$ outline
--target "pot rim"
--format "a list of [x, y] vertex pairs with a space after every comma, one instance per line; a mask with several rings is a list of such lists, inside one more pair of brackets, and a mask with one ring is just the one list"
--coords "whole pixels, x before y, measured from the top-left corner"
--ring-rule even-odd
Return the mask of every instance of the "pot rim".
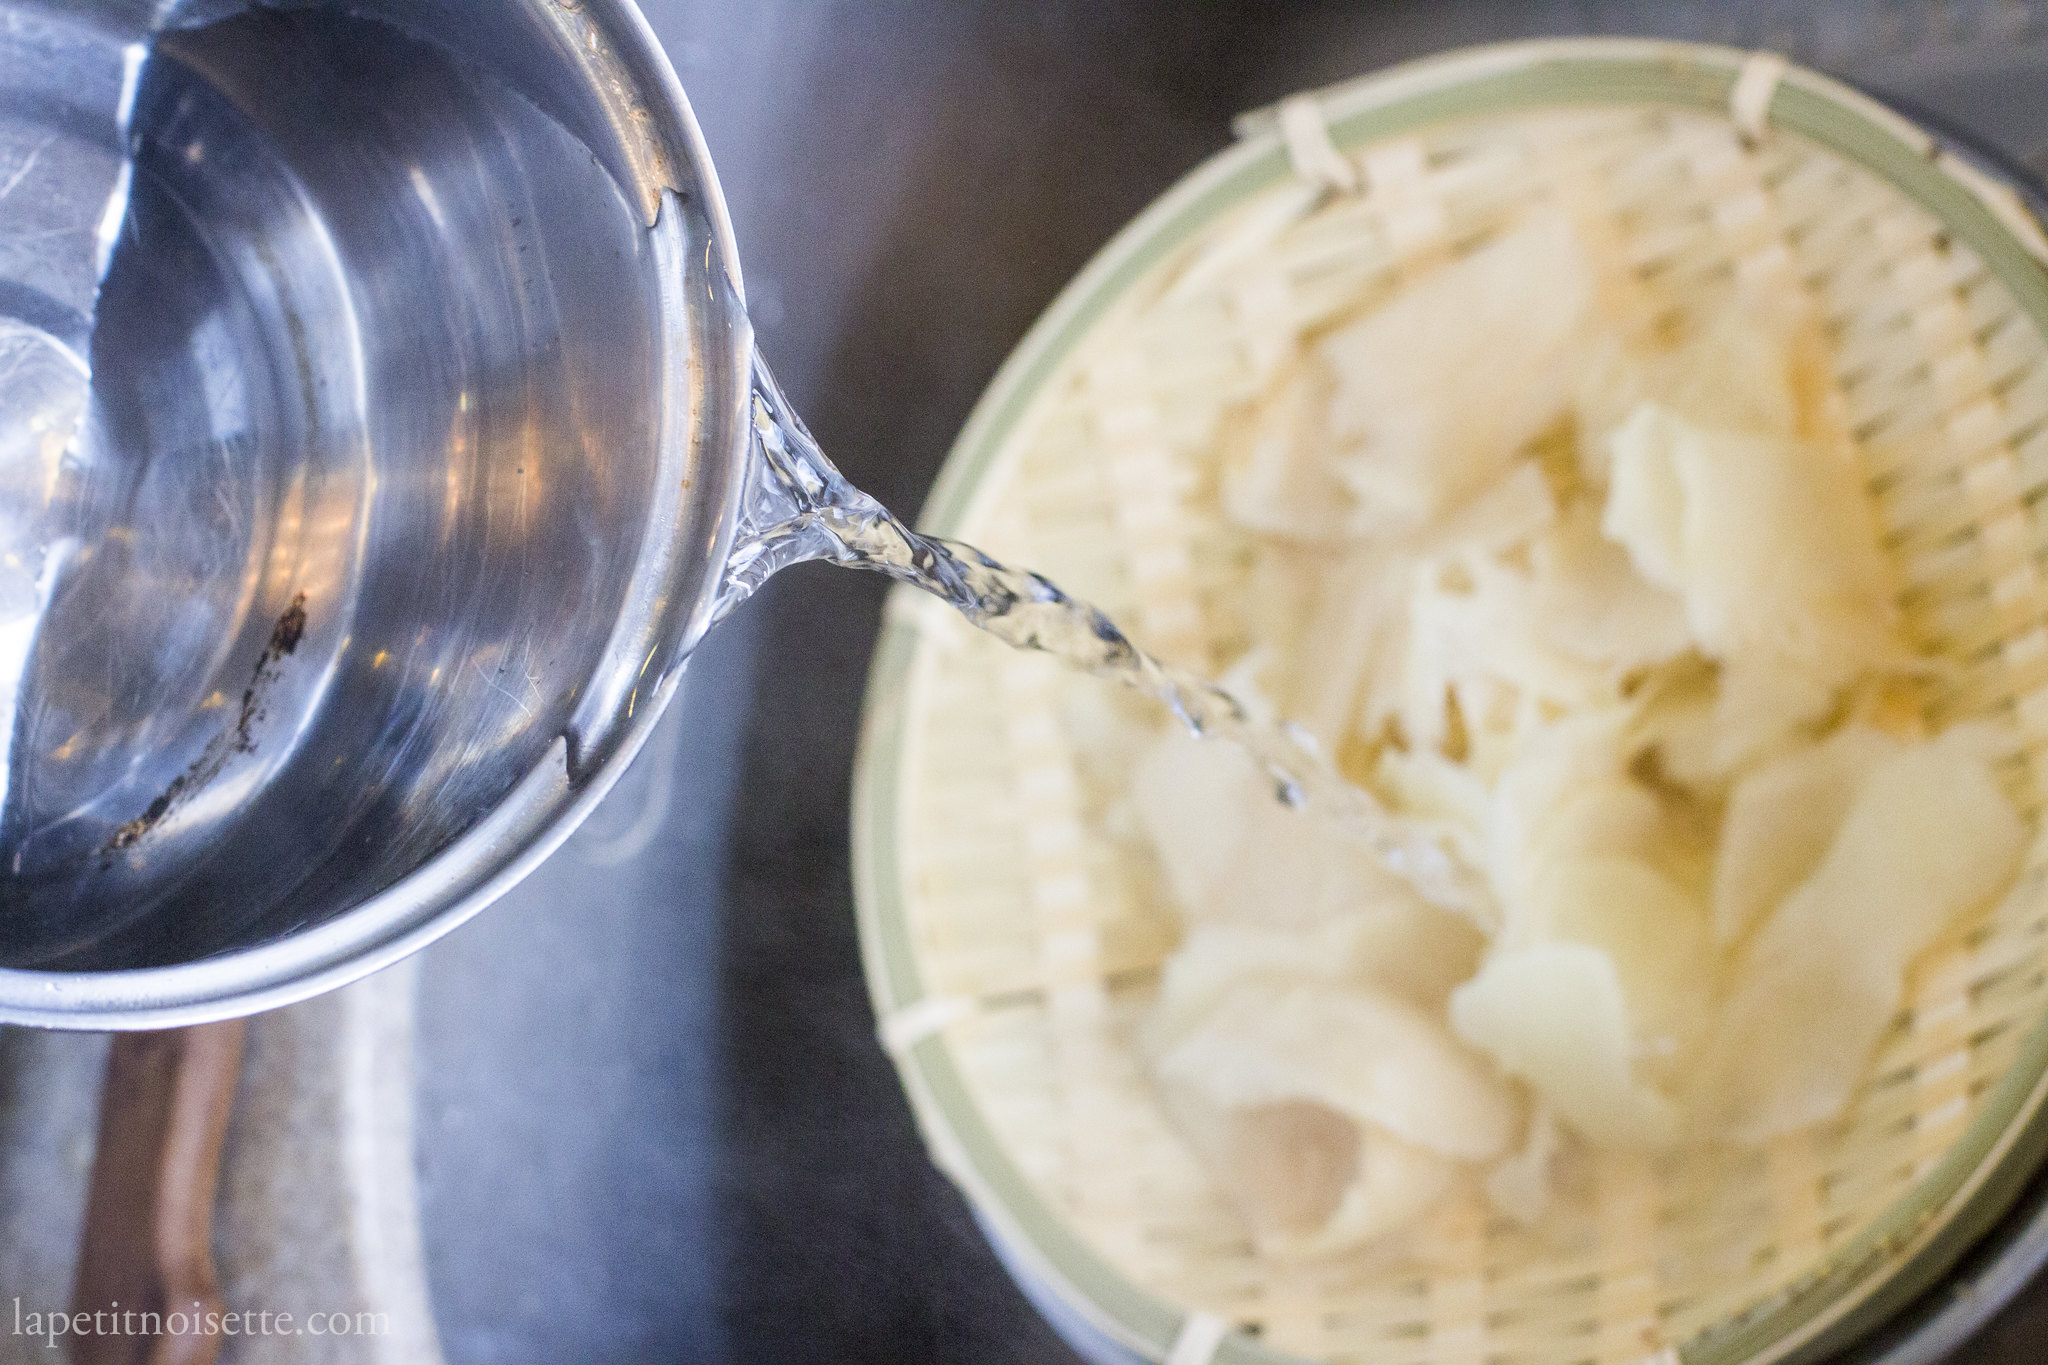
[[[585, 86], [601, 100], [619, 143], [600, 158], [653, 218], [680, 205], [690, 211], [707, 269], [730, 282], [730, 306], [714, 305], [709, 331], [694, 336], [677, 315], [684, 301], [675, 281], [663, 280], [664, 447], [656, 474], [663, 487], [643, 526], [643, 542], [621, 618], [595, 672], [616, 672], [624, 681], [602, 705], [581, 707], [568, 735], [557, 736], [537, 765], [475, 826], [387, 888], [338, 915], [255, 946], [170, 966], [87, 972], [0, 968], [0, 1023], [72, 1030], [110, 1031], [175, 1028], [281, 1007], [350, 983], [416, 952], [463, 924], [526, 877], [579, 827], [622, 775], [678, 691], [686, 654], [707, 626], [713, 592], [734, 535], [748, 438], [745, 416], [753, 342], [733, 228], [707, 145], [672, 64], [634, 0], [580, 0], [577, 5], [544, 6]], [[690, 450], [677, 431], [700, 419], [705, 433]], [[709, 343], [721, 353], [706, 358], [693, 348]]]

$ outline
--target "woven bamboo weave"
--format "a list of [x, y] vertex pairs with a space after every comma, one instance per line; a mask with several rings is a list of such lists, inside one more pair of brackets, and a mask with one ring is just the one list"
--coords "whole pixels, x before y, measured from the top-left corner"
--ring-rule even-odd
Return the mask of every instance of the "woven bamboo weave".
[[[989, 1129], [1045, 1202], [1115, 1271], [1160, 1298], [1254, 1330], [1263, 1347], [1309, 1359], [1379, 1365], [1638, 1365], [1795, 1289], [1904, 1199], [1955, 1144], [2048, 1005], [2048, 869], [2036, 851], [2017, 890], [1988, 920], [1928, 955], [1848, 1117], [1760, 1150], [1594, 1157], [1578, 1173], [1574, 1211], [1534, 1235], [1465, 1196], [1436, 1209], [1414, 1233], [1358, 1256], [1304, 1265], [1265, 1261], [1157, 1106], [1132, 1040], [1179, 932], [1169, 897], [1121, 798], [1144, 705], [1001, 646], [907, 598], [891, 611], [915, 624], [893, 809], [903, 917], [927, 994], [964, 1004], [942, 1022], [951, 1056]], [[1724, 113], [1594, 105], [1462, 119], [1348, 149], [1357, 189], [1291, 177], [1235, 205], [1142, 274], [1043, 381], [978, 484], [959, 534], [1098, 602], [1158, 654], [1203, 670], [1226, 670], [1246, 646], [1248, 542], [1218, 508], [1218, 424], [1259, 393], [1306, 336], [1371, 308], [1413, 274], [1474, 249], [1539, 204], [1564, 199], [1597, 221], [1674, 326], [1712, 313], [1745, 278], [1772, 271], [1809, 295], [1831, 335], [1839, 391], [1902, 582], [1911, 637], [1946, 662], [1933, 710], [1940, 723], [1995, 713], [2024, 737], [2006, 770], [2014, 798], [2039, 817], [2048, 735], [2048, 342], [1998, 279], [1926, 209], [1868, 170], [1789, 131], [1748, 139]]]

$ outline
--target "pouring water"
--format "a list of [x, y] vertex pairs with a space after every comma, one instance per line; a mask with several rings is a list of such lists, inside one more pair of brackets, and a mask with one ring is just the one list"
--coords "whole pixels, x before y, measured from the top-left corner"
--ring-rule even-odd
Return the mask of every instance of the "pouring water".
[[[570, 832], [644, 741], [700, 635], [782, 567], [814, 559], [874, 570], [933, 593], [990, 633], [1152, 696], [1196, 733], [1240, 743], [1265, 767], [1281, 799], [1340, 825], [1436, 903], [1478, 913], [1485, 888], [1436, 829], [1388, 815], [1287, 728], [1260, 723], [1222, 689], [1151, 658], [1102, 614], [1038, 576], [915, 532], [845, 480], [814, 444], [754, 351], [734, 241], [711, 163], [672, 73], [627, 0], [351, 3], [277, 9], [228, 0], [109, 3], [46, 18], [79, 40], [66, 98], [94, 101], [108, 136], [87, 146], [55, 126], [50, 61], [0, 63], [0, 86], [23, 88], [0, 135], [0, 230], [27, 226], [24, 186], [56, 171], [71, 194], [60, 262], [0, 258], [0, 909], [0, 1019], [104, 1028], [189, 1022], [284, 1002], [342, 982], [427, 942], [491, 901]], [[24, 269], [71, 302], [54, 312], [9, 283]]]
[[822, 561], [877, 572], [930, 593], [961, 613], [969, 622], [1015, 648], [1045, 652], [1071, 668], [1156, 699], [1195, 736], [1239, 745], [1267, 772], [1280, 802], [1339, 827], [1436, 906], [1483, 918], [1490, 895], [1474, 868], [1428, 823], [1393, 814], [1339, 774], [1301, 728], [1257, 719], [1243, 702], [1217, 683], [1165, 663], [1135, 644], [1105, 613], [1034, 572], [1005, 565], [968, 545], [918, 533], [840, 474], [793, 411], [757, 352], [752, 410], [754, 449], [740, 527], [715, 615], [721, 618], [774, 573], [797, 562]]

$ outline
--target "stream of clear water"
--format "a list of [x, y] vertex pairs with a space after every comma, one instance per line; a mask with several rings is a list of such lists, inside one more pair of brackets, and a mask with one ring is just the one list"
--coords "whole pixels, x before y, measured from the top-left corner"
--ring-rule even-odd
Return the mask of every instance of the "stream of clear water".
[[1044, 652], [1080, 671], [1138, 691], [1161, 702], [1194, 736], [1236, 743], [1270, 775], [1279, 800], [1311, 817], [1328, 821], [1439, 907], [1484, 919], [1492, 901], [1484, 879], [1431, 825], [1390, 813], [1369, 793], [1344, 779], [1299, 728], [1257, 720], [1239, 699], [1207, 679], [1166, 664], [1140, 648], [1103, 612], [1034, 572], [1005, 565], [970, 546], [916, 532], [841, 475], [792, 409], [758, 355], [752, 404], [755, 456], [744, 495], [740, 529], [714, 619], [722, 617], [774, 573], [797, 562], [824, 561], [874, 571], [935, 595], [978, 627], [1016, 648]]

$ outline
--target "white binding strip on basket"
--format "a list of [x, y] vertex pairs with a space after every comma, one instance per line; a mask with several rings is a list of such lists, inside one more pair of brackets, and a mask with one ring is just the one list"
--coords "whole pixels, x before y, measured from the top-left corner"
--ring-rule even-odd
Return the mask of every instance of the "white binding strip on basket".
[[1774, 97], [1790, 68], [1790, 61], [1776, 52], [1760, 51], [1751, 55], [1744, 63], [1731, 89], [1729, 109], [1731, 120], [1747, 142], [1753, 143], [1761, 139], [1767, 130], [1769, 110]]
[[1188, 1314], [1163, 1365], [1211, 1365], [1223, 1341], [1231, 1332], [1231, 1325], [1224, 1319], [1214, 1314], [1197, 1310]]
[[1319, 102], [1311, 95], [1295, 95], [1281, 102], [1277, 110], [1280, 130], [1289, 159], [1297, 174], [1308, 180], [1326, 184], [1340, 191], [1352, 191], [1361, 187], [1358, 168], [1335, 146]]
[[932, 996], [903, 1006], [880, 1021], [877, 1032], [884, 1050], [893, 1056], [901, 1056], [920, 1043], [973, 1016], [978, 1008], [974, 1000], [955, 996]]
[[[1085, 436], [1103, 400], [1171, 419], [1158, 432], [1118, 427], [1206, 477], [1217, 458], [1210, 411], [1261, 393], [1302, 326], [1367, 286], [1390, 285], [1539, 189], [1587, 184], [1629, 253], [1690, 313], [1708, 317], [1723, 283], [1795, 272], [1842, 327], [1846, 400], [1885, 490], [1885, 522], [1922, 582], [1915, 609], [1941, 640], [2002, 641], [1956, 715], [1976, 715], [2017, 695], [2042, 698], [2028, 733], [2048, 734], [2048, 647], [2037, 620], [2018, 638], [2007, 618], [2029, 594], [1987, 595], [2048, 541], [2025, 496], [2048, 478], [2048, 367], [2037, 328], [1981, 263], [1895, 187], [1783, 127], [1738, 146], [1737, 114], [1762, 131], [1785, 84], [1846, 108], [1917, 148], [1911, 127], [1807, 72], [1774, 73], [1768, 55], [1717, 54], [1716, 67], [1746, 86], [1720, 113], [1573, 109], [1469, 120], [1358, 141], [1349, 164], [1367, 195], [1336, 195], [1316, 142], [1389, 97], [1388, 86], [1306, 102], [1285, 150], [1297, 173], [1248, 200], [1127, 292], [1035, 393], [1002, 460], [975, 490], [982, 510], [944, 528], [1108, 588], [1111, 609], [1144, 617], [1167, 573], [1137, 572], [1122, 532], [1131, 477], [1106, 478], [1102, 442]], [[1263, 1264], [1143, 1087], [1140, 1057], [1102, 1057], [1096, 1042], [1142, 1017], [1161, 945], [1146, 866], [1102, 834], [1088, 766], [1062, 758], [1082, 782], [1079, 812], [1090, 913], [1033, 913], [1026, 856], [1044, 813], [1016, 798], [1015, 741], [1001, 741], [1017, 693], [990, 685], [967, 631], [918, 630], [920, 653], [968, 640], [904, 722], [909, 783], [902, 862], [944, 872], [904, 889], [924, 978], [995, 1007], [947, 1038], [1003, 1152], [1035, 1179], [1048, 1207], [1130, 1282], [1171, 1304], [1207, 1304], [1218, 1320], [1183, 1319], [1168, 1362], [1211, 1363], [1230, 1323], [1299, 1358], [1465, 1365], [1490, 1355], [1526, 1362], [1586, 1359], [1590, 1320], [1600, 1365], [1680, 1365], [1677, 1351], [1652, 1349], [1748, 1310], [1908, 1197], [1911, 1173], [1954, 1142], [1958, 1095], [1976, 1110], [2040, 1006], [2038, 938], [2014, 911], [1955, 970], [1916, 989], [1914, 1021], [1886, 1046], [1891, 1077], [1864, 1099], [1865, 1119], [1842, 1132], [1662, 1179], [1654, 1168], [1596, 1183], [1587, 1249], [1567, 1260], [1518, 1230], [1476, 1217], [1429, 1262], [1327, 1276]], [[1216, 586], [1230, 561], [1206, 491], [1194, 495], [1189, 530], [1203, 647], [1231, 641], [1239, 600]], [[1108, 1022], [1020, 991], [1057, 969], [1082, 997], [1094, 942]], [[884, 1015], [897, 1057], [954, 1022], [923, 1000]], [[1138, 1330], [1070, 1274], [1059, 1253], [1038, 1248], [1077, 1307]], [[1104, 502], [1075, 530], [1046, 531], [1079, 490]], [[940, 1163], [972, 1172], [974, 1160], [941, 1114]], [[999, 524], [987, 509], [1033, 505], [1048, 514]], [[1277, 108], [1259, 130], [1281, 141]]]

